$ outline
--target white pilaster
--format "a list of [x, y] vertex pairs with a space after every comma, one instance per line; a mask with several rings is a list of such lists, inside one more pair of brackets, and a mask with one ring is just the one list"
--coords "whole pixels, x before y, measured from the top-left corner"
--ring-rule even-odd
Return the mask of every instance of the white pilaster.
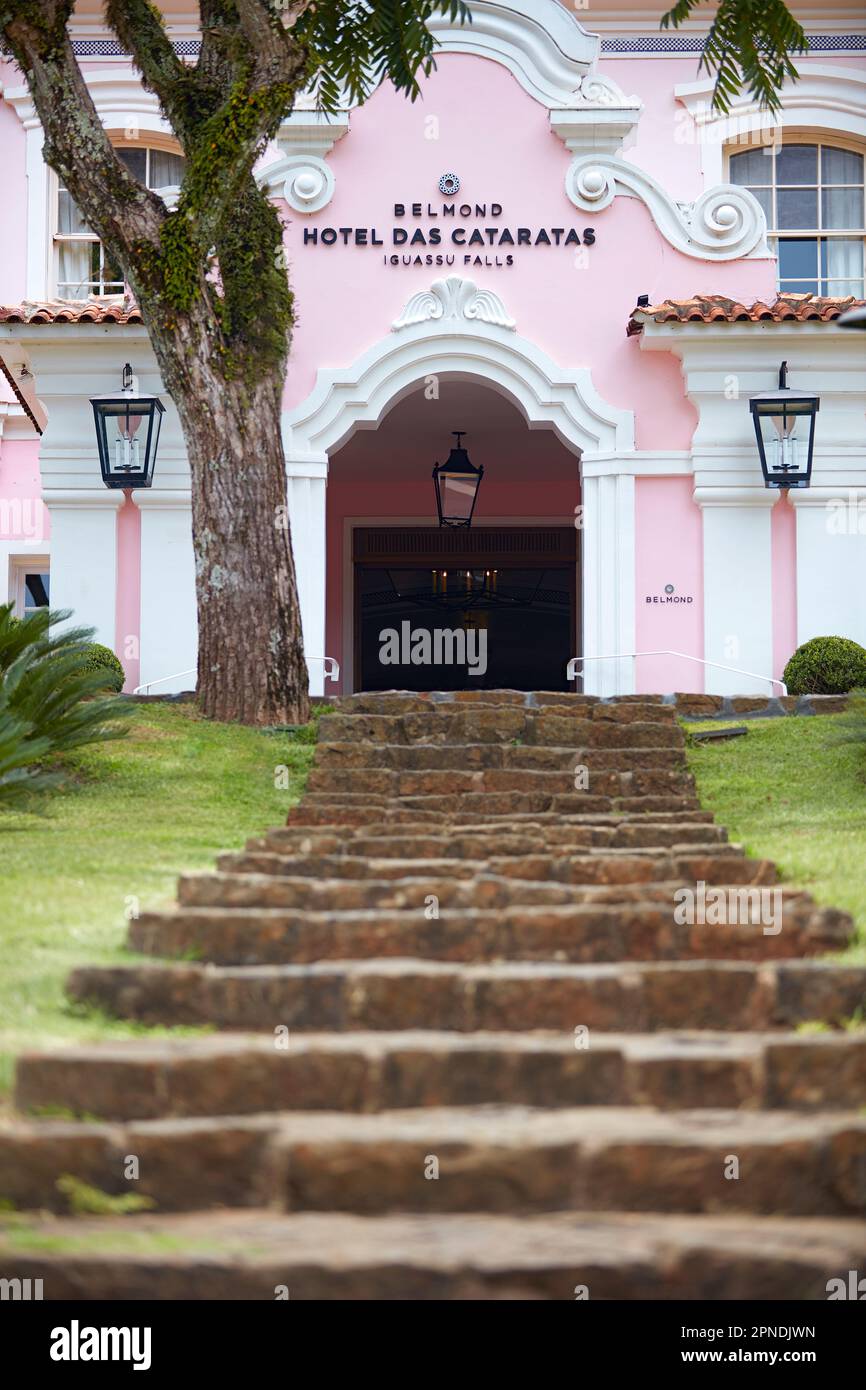
[[124, 500], [123, 491], [100, 488], [73, 491], [46, 489], [44, 499], [51, 515], [51, 608], [72, 610], [72, 624], [95, 628], [94, 639], [114, 650], [116, 633], [117, 513]]
[[866, 488], [835, 488], [824, 486], [789, 494], [796, 513], [797, 579], [797, 646], [817, 636], [838, 635], [866, 645]]
[[[753, 672], [758, 676], [773, 676], [773, 616], [771, 512], [779, 493], [763, 489], [705, 488], [694, 492], [703, 513], [704, 651], [705, 660]], [[705, 668], [705, 688], [708, 693], [730, 695], [780, 693], [766, 681], [709, 667]]]
[[326, 554], [326, 504], [327, 460], [293, 459], [289, 456], [286, 463], [288, 507], [305, 651], [310, 677], [310, 693], [317, 696], [325, 693], [324, 674], [325, 632]]
[[141, 513], [140, 685], [159, 681], [151, 693], [168, 694], [196, 688], [197, 628], [195, 570], [192, 537], [190, 492], [182, 490], [135, 489], [132, 496]]
[[633, 654], [635, 650], [635, 481], [632, 472], [592, 476], [584, 470], [582, 482], [583, 523], [582, 536], [583, 558], [583, 617], [582, 654], [586, 657], [612, 656], [618, 659], [608, 661], [590, 660], [586, 662], [584, 688], [587, 693], [606, 695], [633, 693], [635, 684]]

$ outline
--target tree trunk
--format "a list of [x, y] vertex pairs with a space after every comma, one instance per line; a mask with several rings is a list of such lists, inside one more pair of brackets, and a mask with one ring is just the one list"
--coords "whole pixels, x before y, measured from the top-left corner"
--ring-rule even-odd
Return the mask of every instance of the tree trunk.
[[183, 427], [192, 477], [192, 519], [198, 614], [198, 700], [206, 717], [259, 725], [300, 724], [309, 718], [309, 692], [287, 508], [286, 473], [281, 434], [282, 365], [266, 368], [252, 385], [231, 373], [224, 377], [207, 348], [210, 325], [175, 322], [169, 331], [151, 324], [151, 340]]

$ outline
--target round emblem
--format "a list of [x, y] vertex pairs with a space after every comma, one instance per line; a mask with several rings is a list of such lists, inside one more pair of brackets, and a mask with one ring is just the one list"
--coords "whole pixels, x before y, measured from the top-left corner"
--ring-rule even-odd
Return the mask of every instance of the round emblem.
[[442, 194], [446, 196], [454, 196], [459, 192], [460, 186], [460, 178], [455, 174], [450, 172], [443, 174], [439, 181], [439, 189]]
[[667, 584], [665, 587], [665, 593], [670, 594], [674, 593], [674, 586], [671, 584]]

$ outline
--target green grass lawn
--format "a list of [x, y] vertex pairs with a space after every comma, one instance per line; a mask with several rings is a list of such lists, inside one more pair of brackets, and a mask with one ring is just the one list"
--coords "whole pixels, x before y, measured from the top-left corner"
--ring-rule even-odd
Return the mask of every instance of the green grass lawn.
[[[191, 704], [136, 705], [127, 738], [84, 749], [71, 764], [75, 780], [68, 789], [46, 796], [40, 814], [0, 813], [0, 1094], [9, 1090], [15, 1052], [96, 1038], [131, 1036], [148, 1030], [86, 1011], [74, 1012], [64, 999], [63, 984], [70, 969], [79, 964], [119, 962], [129, 957], [124, 948], [127, 912], [171, 903], [180, 871], [211, 866], [218, 850], [242, 847], [246, 838], [282, 821], [302, 789], [313, 746], [290, 736], [204, 721]], [[276, 767], [287, 767], [289, 789], [276, 789]]]
[[[866, 745], [843, 741], [849, 715], [746, 720], [747, 736], [728, 741], [690, 746], [688, 755], [703, 805], [727, 828], [731, 839], [742, 843], [749, 854], [776, 860], [785, 881], [808, 889], [819, 903], [849, 910], [858, 926], [859, 942], [847, 955], [866, 961]], [[686, 724], [687, 729], [724, 727], [717, 721]]]

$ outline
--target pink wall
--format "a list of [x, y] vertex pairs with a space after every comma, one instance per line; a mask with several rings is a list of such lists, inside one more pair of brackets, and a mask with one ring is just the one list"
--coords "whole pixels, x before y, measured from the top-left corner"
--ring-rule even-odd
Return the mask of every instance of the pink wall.
[[124, 690], [131, 692], [140, 682], [140, 610], [141, 578], [140, 571], [141, 513], [127, 491], [124, 503], [117, 513], [117, 591], [115, 651], [123, 665], [126, 676]]
[[6, 438], [0, 441], [0, 539], [30, 542], [47, 539], [50, 534], [50, 519], [48, 511], [41, 501], [41, 482], [39, 470], [39, 440], [17, 440]]
[[[689, 477], [641, 478], [636, 479], [636, 526], [635, 549], [636, 583], [636, 650], [641, 651], [673, 650], [701, 658], [704, 654], [703, 621], [702, 526], [701, 511], [693, 499], [693, 479]], [[669, 693], [673, 690], [702, 691], [704, 687], [703, 669], [695, 662], [656, 657], [637, 661], [637, 692]], [[693, 600], [681, 603], [667, 602], [669, 597]], [[667, 584], [675, 588], [671, 596], [665, 593]]]
[[[420, 100], [412, 106], [385, 85], [352, 118], [351, 130], [328, 157], [337, 182], [333, 201], [318, 214], [290, 217], [285, 238], [299, 313], [286, 392], [287, 407], [303, 400], [313, 387], [317, 366], [344, 367], [386, 334], [410, 295], [446, 273], [468, 276], [500, 294], [522, 333], [564, 366], [590, 366], [595, 387], [609, 403], [636, 411], [638, 447], [689, 447], [694, 421], [677, 362], [660, 354], [641, 356], [625, 336], [626, 321], [640, 293], [656, 299], [720, 291], [746, 300], [773, 292], [775, 262], [750, 260], [710, 266], [672, 250], [639, 200], [622, 196], [601, 213], [586, 214], [574, 208], [563, 190], [570, 154], [549, 128], [549, 116], [501, 66], [466, 55], [443, 55]], [[437, 179], [447, 170], [460, 174], [461, 190], [454, 202], [502, 204], [501, 218], [466, 219], [467, 227], [595, 228], [596, 240], [583, 267], [570, 247], [513, 247], [513, 266], [464, 265], [465, 252], [448, 245], [431, 250], [457, 251], [454, 267], [383, 265], [393, 226], [451, 228], [441, 217], [395, 220], [394, 203], [442, 205]], [[374, 228], [387, 244], [381, 247], [303, 245], [303, 228]], [[668, 174], [683, 155], [668, 141]], [[438, 139], [424, 138], [432, 118], [438, 121]], [[496, 258], [488, 247], [481, 257]]]
[[781, 679], [784, 666], [797, 647], [796, 546], [796, 512], [788, 499], [782, 496], [773, 508], [771, 514], [771, 537], [773, 604], [773, 675]]

